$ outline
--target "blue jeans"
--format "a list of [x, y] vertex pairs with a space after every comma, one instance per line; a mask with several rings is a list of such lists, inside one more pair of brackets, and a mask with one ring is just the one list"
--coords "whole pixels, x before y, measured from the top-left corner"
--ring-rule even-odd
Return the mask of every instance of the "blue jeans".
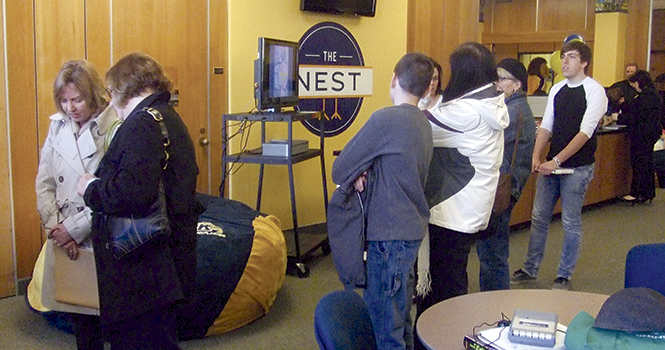
[[561, 255], [557, 272], [557, 277], [571, 278], [578, 257], [581, 240], [581, 213], [586, 190], [593, 177], [594, 164], [584, 166], [576, 167], [573, 174], [562, 175], [538, 176], [531, 221], [531, 232], [527, 256], [524, 265], [524, 271], [531, 276], [536, 277], [543, 258], [547, 237], [549, 224], [552, 218], [552, 214], [558, 199], [561, 198], [561, 215], [564, 233], [564, 237]]
[[479, 277], [480, 290], [485, 291], [510, 289], [509, 248], [509, 233], [510, 229], [509, 224], [512, 211], [516, 201], [512, 199], [509, 209], [491, 218], [487, 229], [488, 237], [476, 240], [476, 247], [480, 264]]
[[378, 349], [413, 349], [413, 323], [410, 315], [414, 285], [414, 266], [421, 240], [411, 241], [369, 241], [367, 261], [367, 287], [363, 294], [363, 298], [368, 308], [376, 337]]

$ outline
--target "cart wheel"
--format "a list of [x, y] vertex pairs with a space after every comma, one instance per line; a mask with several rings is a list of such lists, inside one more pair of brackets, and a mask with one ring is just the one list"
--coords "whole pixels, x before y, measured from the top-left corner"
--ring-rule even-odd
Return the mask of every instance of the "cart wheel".
[[297, 274], [299, 278], [305, 278], [309, 276], [310, 269], [304, 264], [302, 263], [296, 263], [297, 270]]
[[309, 268], [303, 263], [299, 262], [289, 259], [287, 265], [287, 275], [294, 276], [296, 276], [300, 278], [305, 278], [309, 276], [309, 272], [310, 272]]
[[327, 239], [326, 241], [322, 243], [321, 247], [322, 251], [323, 254], [327, 256], [328, 255], [331, 253], [331, 248], [329, 243]]

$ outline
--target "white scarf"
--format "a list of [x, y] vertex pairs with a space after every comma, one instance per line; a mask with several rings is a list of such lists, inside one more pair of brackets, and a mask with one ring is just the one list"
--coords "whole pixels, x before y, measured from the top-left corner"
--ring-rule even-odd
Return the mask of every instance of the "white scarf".
[[421, 244], [418, 252], [417, 269], [418, 279], [416, 285], [416, 294], [419, 296], [425, 296], [431, 292], [431, 276], [429, 271], [430, 263], [430, 251], [429, 234], [429, 230], [427, 230]]

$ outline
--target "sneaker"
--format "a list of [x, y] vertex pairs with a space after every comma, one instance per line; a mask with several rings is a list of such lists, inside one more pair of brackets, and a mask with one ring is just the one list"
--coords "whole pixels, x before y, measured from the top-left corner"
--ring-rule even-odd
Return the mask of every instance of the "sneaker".
[[538, 278], [528, 275], [524, 270], [520, 269], [516, 271], [515, 271], [510, 278], [510, 282], [520, 284], [518, 283], [523, 283], [531, 281], [534, 281]]
[[571, 288], [571, 283], [570, 279], [563, 277], [557, 277], [554, 281], [552, 288], [552, 290], [570, 290]]

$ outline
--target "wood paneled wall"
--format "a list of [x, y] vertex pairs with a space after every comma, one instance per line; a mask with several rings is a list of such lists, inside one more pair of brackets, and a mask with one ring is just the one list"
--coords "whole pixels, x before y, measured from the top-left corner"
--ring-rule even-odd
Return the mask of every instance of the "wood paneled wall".
[[[508, 1], [484, 0], [484, 23], [482, 37], [482, 43], [492, 46], [498, 60], [508, 57], [516, 58], [519, 53], [552, 52], [560, 48], [564, 38], [573, 33], [581, 35], [594, 50], [595, 20], [595, 0], [514, 0]], [[649, 34], [650, 0], [631, 0], [629, 4], [627, 23], [625, 63], [635, 62], [641, 67], [646, 67]]]
[[513, 0], [508, 2], [493, 0], [485, 0], [484, 13], [484, 23], [482, 37], [483, 43], [491, 46], [497, 61], [507, 58], [517, 58], [522, 53], [535, 53], [552, 52], [560, 48], [564, 38], [573, 33], [582, 35], [590, 46], [593, 46], [594, 24], [594, 12], [595, 0]]
[[595, 0], [513, 0], [508, 2], [493, 0], [486, 0], [485, 5], [483, 43], [489, 44], [504, 43], [525, 43], [562, 42], [567, 35], [574, 33], [582, 35], [587, 40], [593, 40], [594, 28]]
[[665, 10], [654, 10], [653, 12], [651, 46], [651, 59], [650, 72], [655, 79], [659, 75], [665, 73]]
[[647, 63], [649, 40], [649, 29], [651, 14], [651, 0], [630, 0], [627, 19], [627, 25], [626, 42], [624, 64], [633, 63], [637, 63], [640, 68], [646, 68]]
[[[46, 136], [50, 122], [48, 117], [56, 111], [52, 93], [53, 80], [62, 64], [70, 59], [89, 59], [102, 76], [115, 61], [131, 51], [147, 52], [161, 63], [179, 91], [179, 111], [196, 145], [197, 164], [200, 170], [197, 191], [216, 194], [218, 187], [217, 181], [221, 176], [221, 117], [227, 106], [226, 75], [213, 74], [213, 67], [226, 67], [227, 0], [166, 0], [158, 2], [150, 0], [5, 0], [7, 25], [6, 33], [7, 65], [8, 107], [0, 109], [0, 114], [7, 110], [9, 142], [10, 151], [3, 153], [0, 136], [0, 162], [11, 165], [0, 172], [11, 170], [11, 176], [0, 176], [3, 180], [11, 177], [11, 183], [5, 192], [0, 181], [0, 195], [8, 195], [7, 201], [0, 197], [0, 208], [13, 206], [13, 218], [9, 209], [0, 211], [0, 224], [4, 224], [3, 215], [8, 215], [7, 232], [0, 231], [0, 249], [8, 249], [7, 255], [3, 250], [0, 260], [0, 297], [14, 294], [15, 275], [20, 279], [29, 278], [43, 242], [36, 205], [35, 184], [40, 150]], [[211, 144], [199, 146], [198, 139], [208, 139]], [[0, 122], [0, 135], [7, 124]], [[3, 156], [8, 156], [12, 159], [3, 162]], [[14, 251], [16, 258], [16, 270], [13, 259]]]
[[[4, 165], [0, 167], [0, 297], [14, 294], [15, 288], [15, 274], [13, 234], [10, 190], [10, 177], [8, 164], [10, 164], [9, 159], [9, 142], [7, 124], [6, 83], [4, 54], [0, 59], [0, 93], [0, 134], [0, 164]], [[4, 28], [4, 9], [0, 6], [0, 27]], [[0, 36], [0, 47], [4, 47], [5, 43], [4, 36]]]
[[39, 149], [37, 107], [37, 86], [34, 35], [34, 16], [32, 3], [24, 0], [6, 0], [5, 4], [7, 25], [6, 44], [8, 52], [7, 59], [8, 109], [10, 144], [10, 160], [13, 210], [13, 227], [15, 239], [16, 273], [19, 278], [30, 276], [41, 246], [40, 221], [36, 208], [35, 181], [37, 170]]
[[446, 72], [449, 68], [448, 58], [451, 52], [462, 43], [472, 41], [479, 41], [479, 2], [464, 0], [433, 0], [427, 1], [409, 0], [408, 5], [407, 52], [417, 51], [422, 52], [438, 61], [443, 68], [444, 73], [442, 79], [444, 86], [448, 79]]

